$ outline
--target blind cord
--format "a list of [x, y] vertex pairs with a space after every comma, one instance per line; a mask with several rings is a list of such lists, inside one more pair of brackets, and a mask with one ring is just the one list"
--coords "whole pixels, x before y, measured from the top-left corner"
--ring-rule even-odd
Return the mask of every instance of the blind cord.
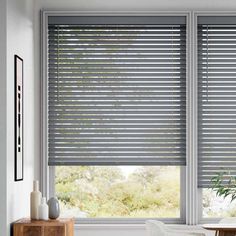
[[59, 101], [59, 26], [57, 26], [57, 101]]
[[206, 71], [206, 83], [207, 81], [206, 85], [207, 99], [206, 97], [208, 103], [209, 95], [209, 90], [208, 92], [209, 88], [209, 41], [208, 36], [209, 38], [208, 24], [207, 26], [207, 51], [206, 66], [207, 66]]
[[[174, 28], [172, 25], [171, 40], [171, 49], [172, 47], [171, 54], [171, 60], [172, 68], [171, 73], [172, 71], [171, 79], [173, 83], [174, 81], [174, 70], [173, 72], [174, 68], [174, 64], [173, 53], [174, 48], [173, 50], [173, 34]], [[172, 101], [172, 105], [173, 103], [173, 95], [174, 97], [173, 87], [171, 87], [172, 95], [171, 94]], [[174, 115], [172, 110], [171, 114], [172, 112], [171, 119], [171, 123], [175, 123], [173, 121]]]

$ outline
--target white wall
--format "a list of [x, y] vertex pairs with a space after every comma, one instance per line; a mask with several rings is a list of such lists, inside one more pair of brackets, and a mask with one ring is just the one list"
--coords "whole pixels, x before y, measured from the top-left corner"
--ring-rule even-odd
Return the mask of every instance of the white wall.
[[[32, 181], [34, 178], [34, 160], [35, 156], [34, 149], [36, 145], [34, 140], [35, 130], [35, 126], [39, 126], [35, 122], [34, 118], [35, 114], [34, 97], [36, 89], [34, 85], [34, 56], [33, 25], [33, 16], [34, 10], [33, 0], [7, 0], [7, 33], [5, 34], [7, 38], [7, 43], [5, 46], [7, 50], [7, 59], [5, 83], [6, 83], [6, 91], [5, 98], [7, 107], [6, 108], [6, 119], [5, 126], [7, 131], [6, 140], [7, 141], [6, 146], [7, 154], [2, 157], [6, 160], [7, 201], [1, 203], [6, 203], [7, 211], [6, 220], [7, 218], [7, 230], [9, 231], [10, 227], [10, 223], [18, 219], [29, 215], [29, 195], [32, 188]], [[14, 182], [14, 55], [16, 54], [24, 59], [24, 143], [24, 180], [19, 182]], [[5, 233], [4, 234], [0, 233], [0, 235], [10, 235]], [[2, 150], [0, 152], [2, 156]]]
[[6, 55], [6, 2], [4, 1], [0, 1], [0, 53], [1, 57], [0, 70], [0, 235], [6, 235], [6, 206], [5, 201], [6, 203], [6, 59], [5, 61]]
[[[160, 0], [91, 0], [37, 0], [35, 3], [35, 52], [35, 66], [36, 86], [40, 87], [40, 58], [39, 54], [40, 50], [39, 46], [40, 34], [40, 27], [39, 12], [41, 9], [60, 10], [95, 11], [106, 11], [110, 12], [115, 11], [172, 11], [179, 10], [177, 11], [189, 10], [217, 10], [221, 11], [223, 10], [236, 11], [236, 1], [234, 0]], [[79, 235], [80, 236], [119, 236], [141, 236], [145, 234], [144, 226], [107, 226], [101, 225], [103, 226], [80, 226], [76, 227], [76, 232], [75, 236]], [[36, 113], [39, 118], [40, 110], [40, 92], [38, 89], [34, 97], [38, 106]], [[40, 162], [38, 158], [35, 166], [39, 166]], [[39, 176], [39, 169], [37, 170], [37, 176]], [[209, 235], [213, 235], [210, 232]], [[37, 130], [39, 133], [39, 128]]]
[[75, 227], [75, 236], [79, 235], [86, 236], [122, 236], [133, 236], [131, 235], [140, 236], [146, 236], [145, 233], [145, 229], [143, 225], [92, 225], [94, 226], [88, 225], [80, 225]]
[[66, 0], [68, 1], [60, 0], [36, 0], [37, 9], [45, 8], [46, 9], [52, 8], [51, 9], [75, 10], [86, 11], [84, 10], [93, 11], [153, 11], [168, 10], [166, 11], [175, 10], [181, 10], [179, 11], [186, 10], [232, 10], [230, 11], [236, 10], [236, 4], [235, 0], [224, 0], [226, 1], [218, 0], [164, 0], [166, 1], [160, 0], [118, 0], [120, 1], [114, 0]]
[[[0, 50], [1, 54], [0, 73], [0, 185], [1, 189], [0, 196], [0, 235], [9, 235], [6, 230], [9, 230], [10, 223], [19, 218], [29, 215], [29, 194], [32, 188], [32, 181], [36, 172], [36, 178], [39, 178], [40, 154], [40, 72], [40, 50], [39, 46], [40, 30], [39, 10], [43, 8], [48, 9], [68, 10], [91, 11], [140, 11], [183, 10], [236, 10], [236, 0], [165, 0], [75, 0], [36, 0], [34, 5], [34, 0], [0, 0]], [[25, 129], [24, 142], [25, 157], [24, 164], [25, 171], [24, 181], [18, 182], [14, 182], [14, 54], [17, 54], [24, 59], [24, 89], [25, 93], [24, 106]], [[121, 236], [139, 236], [144, 235], [145, 231], [143, 226], [111, 226], [113, 225], [87, 226], [76, 226], [76, 235], [85, 236]]]

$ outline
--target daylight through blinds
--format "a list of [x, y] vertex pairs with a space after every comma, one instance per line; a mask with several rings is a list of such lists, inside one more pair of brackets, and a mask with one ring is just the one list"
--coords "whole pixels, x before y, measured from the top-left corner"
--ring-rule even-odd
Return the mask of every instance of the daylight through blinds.
[[[129, 164], [156, 165], [186, 165], [186, 27], [181, 17], [180, 24], [175, 16], [172, 23], [165, 24], [164, 19], [159, 24], [159, 18], [151, 17], [145, 21], [149, 24], [135, 23], [129, 24], [119, 23], [119, 17], [114, 20], [107, 20], [106, 24], [94, 23], [89, 24], [77, 22], [73, 24], [50, 23], [48, 29], [48, 145], [49, 165], [114, 164], [125, 165]], [[105, 16], [102, 21], [106, 21]]]
[[212, 177], [221, 172], [225, 172], [236, 175], [236, 17], [201, 17], [198, 26], [198, 183], [199, 187], [209, 187], [211, 182]]

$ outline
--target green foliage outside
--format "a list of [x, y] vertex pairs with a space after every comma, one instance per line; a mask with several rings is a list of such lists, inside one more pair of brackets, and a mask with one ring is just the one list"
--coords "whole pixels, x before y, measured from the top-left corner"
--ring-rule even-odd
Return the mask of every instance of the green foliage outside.
[[127, 174], [122, 171], [122, 167], [110, 166], [85, 166], [67, 167], [61, 166], [56, 168], [55, 190], [61, 206], [63, 213], [69, 213], [75, 217], [180, 217], [180, 167], [139, 167]]
[[212, 183], [212, 188], [216, 193], [217, 196], [221, 196], [224, 198], [229, 197], [231, 198], [231, 202], [235, 200], [236, 198], [236, 177], [226, 173], [220, 173], [213, 177], [211, 181]]
[[228, 173], [219, 173], [214, 177], [211, 179], [212, 185], [210, 189], [203, 189], [203, 217], [235, 217], [236, 215], [236, 180], [235, 176], [232, 176]]

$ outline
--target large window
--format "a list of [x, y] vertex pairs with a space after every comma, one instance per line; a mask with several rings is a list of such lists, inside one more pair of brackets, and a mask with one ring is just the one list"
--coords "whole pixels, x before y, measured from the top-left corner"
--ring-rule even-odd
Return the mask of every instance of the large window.
[[198, 138], [198, 157], [199, 187], [206, 187], [203, 191], [203, 217], [214, 217], [235, 216], [235, 204], [230, 202], [230, 198], [224, 199], [216, 196], [216, 193], [206, 188], [211, 186], [211, 178], [220, 172], [232, 175], [236, 175], [236, 82], [236, 17], [228, 16], [221, 17], [211, 16], [198, 17]]
[[44, 78], [43, 97], [43, 160], [46, 164], [42, 165], [44, 193], [56, 195], [61, 203], [63, 215], [74, 216], [84, 222], [86, 218], [90, 222], [143, 222], [147, 218], [159, 218], [166, 222], [196, 224], [207, 220], [213, 221], [221, 217], [235, 215], [236, 205], [229, 200], [217, 197], [211, 189], [211, 179], [219, 173], [225, 171], [231, 175], [236, 175], [236, 22], [236, 16], [228, 14], [220, 14], [194, 13], [192, 19], [189, 13], [163, 14], [119, 16], [89, 16], [49, 12], [44, 14], [43, 47], [43, 74]]
[[48, 163], [55, 168], [55, 193], [63, 207], [63, 213], [82, 218], [122, 217], [137, 218], [173, 218], [180, 219], [183, 213], [180, 198], [180, 192], [184, 187], [184, 181], [180, 181], [181, 174], [184, 170], [180, 166], [186, 166], [186, 16], [172, 17], [58, 17], [53, 16], [48, 18], [48, 30], [47, 34], [48, 50], [48, 101], [48, 143]]

